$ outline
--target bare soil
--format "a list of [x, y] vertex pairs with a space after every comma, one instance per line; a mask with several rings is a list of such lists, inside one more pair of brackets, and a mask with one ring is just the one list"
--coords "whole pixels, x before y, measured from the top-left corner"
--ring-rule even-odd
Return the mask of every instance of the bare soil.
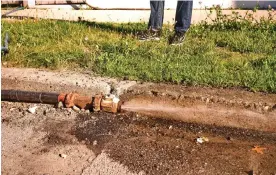
[[[125, 93], [121, 95], [121, 99], [125, 101], [123, 113], [113, 114], [101, 112], [95, 113], [89, 113], [63, 108], [57, 108], [53, 105], [12, 102], [1, 102], [2, 116], [2, 174], [265, 174], [276, 174], [276, 94], [255, 93], [237, 89], [222, 89], [195, 87], [187, 87], [175, 85], [143, 83], [125, 89]], [[37, 91], [64, 92], [76, 91], [85, 94], [95, 93], [95, 89], [76, 86], [69, 84], [56, 84], [49, 82], [37, 82], [33, 80], [13, 79], [3, 76], [2, 81], [2, 89], [16, 89]], [[38, 106], [35, 114], [30, 113], [26, 110], [34, 105]], [[200, 137], [207, 137], [209, 141], [199, 143], [195, 140]], [[256, 146], [264, 147], [263, 153], [252, 150]]]

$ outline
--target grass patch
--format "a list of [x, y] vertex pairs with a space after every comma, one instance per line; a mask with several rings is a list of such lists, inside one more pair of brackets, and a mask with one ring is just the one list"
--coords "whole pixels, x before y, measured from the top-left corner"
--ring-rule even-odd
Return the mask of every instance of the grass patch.
[[116, 24], [106, 23], [73, 22], [42, 20], [36, 21], [27, 20], [13, 22], [2, 21], [2, 37], [7, 31], [11, 37], [10, 49], [10, 53], [2, 57], [2, 61], [6, 61], [10, 66], [44, 68], [55, 69], [64, 68], [70, 69], [74, 68], [90, 70], [102, 75], [125, 78], [133, 80], [139, 80], [159, 82], [170, 82], [191, 85], [200, 85], [218, 87], [242, 87], [257, 91], [276, 92], [276, 21], [264, 22], [259, 28], [255, 26], [261, 24], [246, 23], [240, 22], [238, 26], [236, 20], [231, 29], [229, 22], [223, 27], [218, 23], [212, 25], [203, 23], [199, 25], [192, 26], [188, 34], [184, 45], [180, 47], [170, 46], [167, 43], [168, 37], [171, 33], [172, 26], [165, 26], [163, 34], [164, 36], [160, 42], [140, 42], [135, 38], [135, 34], [139, 31], [145, 29], [147, 25], [143, 23]]

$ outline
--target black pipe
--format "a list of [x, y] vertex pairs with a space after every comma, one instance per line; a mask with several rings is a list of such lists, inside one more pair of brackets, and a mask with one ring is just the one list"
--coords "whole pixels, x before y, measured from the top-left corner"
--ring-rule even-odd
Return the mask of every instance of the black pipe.
[[4, 47], [1, 47], [1, 54], [3, 52], [4, 55], [8, 53], [10, 51], [8, 49], [9, 37], [7, 32], [5, 38], [4, 43], [5, 43]]
[[22, 102], [39, 103], [54, 104], [58, 103], [58, 98], [59, 94], [55, 93], [36, 92], [25, 91], [9, 90], [1, 90], [1, 100], [4, 101], [11, 101]]

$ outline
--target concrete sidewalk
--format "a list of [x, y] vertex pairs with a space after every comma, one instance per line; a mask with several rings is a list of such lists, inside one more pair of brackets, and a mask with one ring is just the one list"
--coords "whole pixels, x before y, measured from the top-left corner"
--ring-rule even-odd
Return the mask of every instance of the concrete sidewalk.
[[[120, 23], [135, 22], [148, 22], [150, 14], [150, 10], [79, 10], [61, 9], [63, 10], [55, 9], [27, 9], [23, 10], [20, 10], [13, 13], [8, 14], [7, 17], [27, 17], [45, 19], [52, 19], [61, 20], [76, 21], [81, 20], [99, 22], [116, 22]], [[193, 12], [192, 23], [194, 24], [198, 23], [202, 21], [212, 21], [208, 16], [209, 14], [211, 18], [215, 18], [215, 13], [210, 14], [210, 10], [194, 10]], [[173, 24], [175, 16], [175, 10], [165, 10], [164, 24], [168, 23]], [[253, 14], [255, 19], [268, 18], [269, 14], [267, 10], [260, 10]], [[233, 11], [238, 12], [241, 16], [245, 16], [248, 10], [222, 10], [223, 14], [231, 15]], [[3, 15], [11, 10], [2, 10], [1, 13]], [[276, 20], [276, 15], [274, 15], [274, 19]], [[253, 13], [251, 9], [250, 13]], [[276, 14], [274, 10], [273, 14]]]

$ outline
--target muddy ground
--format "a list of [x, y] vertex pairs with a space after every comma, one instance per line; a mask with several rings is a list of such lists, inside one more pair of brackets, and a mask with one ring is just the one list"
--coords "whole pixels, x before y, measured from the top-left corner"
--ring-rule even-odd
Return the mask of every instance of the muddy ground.
[[[75, 75], [74, 80], [65, 73], [55, 72], [55, 77], [59, 74], [58, 79], [51, 81], [53, 74], [49, 72], [25, 69], [2, 69], [2, 89], [17, 89], [37, 91], [65, 92], [76, 91], [83, 94], [92, 94], [99, 93], [104, 86], [104, 92], [109, 91], [120, 94], [125, 103], [124, 112], [117, 114], [113, 114], [101, 112], [91, 113], [82, 110], [78, 111], [64, 108], [58, 108], [54, 105], [11, 102], [1, 102], [2, 118], [2, 174], [119, 174], [265, 174], [276, 174], [276, 94], [255, 93], [237, 89], [220, 89], [196, 87], [187, 87], [175, 85], [125, 82], [117, 80], [92, 78], [93, 85], [84, 78], [90, 76], [72, 72], [68, 74]], [[196, 139], [204, 136], [210, 140], [199, 144]], [[28, 112], [28, 108], [35, 106], [39, 106], [34, 114]], [[30, 72], [36, 71], [27, 78], [22, 72]], [[259, 151], [253, 150], [255, 145], [265, 149]], [[47, 77], [47, 82], [38, 77]]]

